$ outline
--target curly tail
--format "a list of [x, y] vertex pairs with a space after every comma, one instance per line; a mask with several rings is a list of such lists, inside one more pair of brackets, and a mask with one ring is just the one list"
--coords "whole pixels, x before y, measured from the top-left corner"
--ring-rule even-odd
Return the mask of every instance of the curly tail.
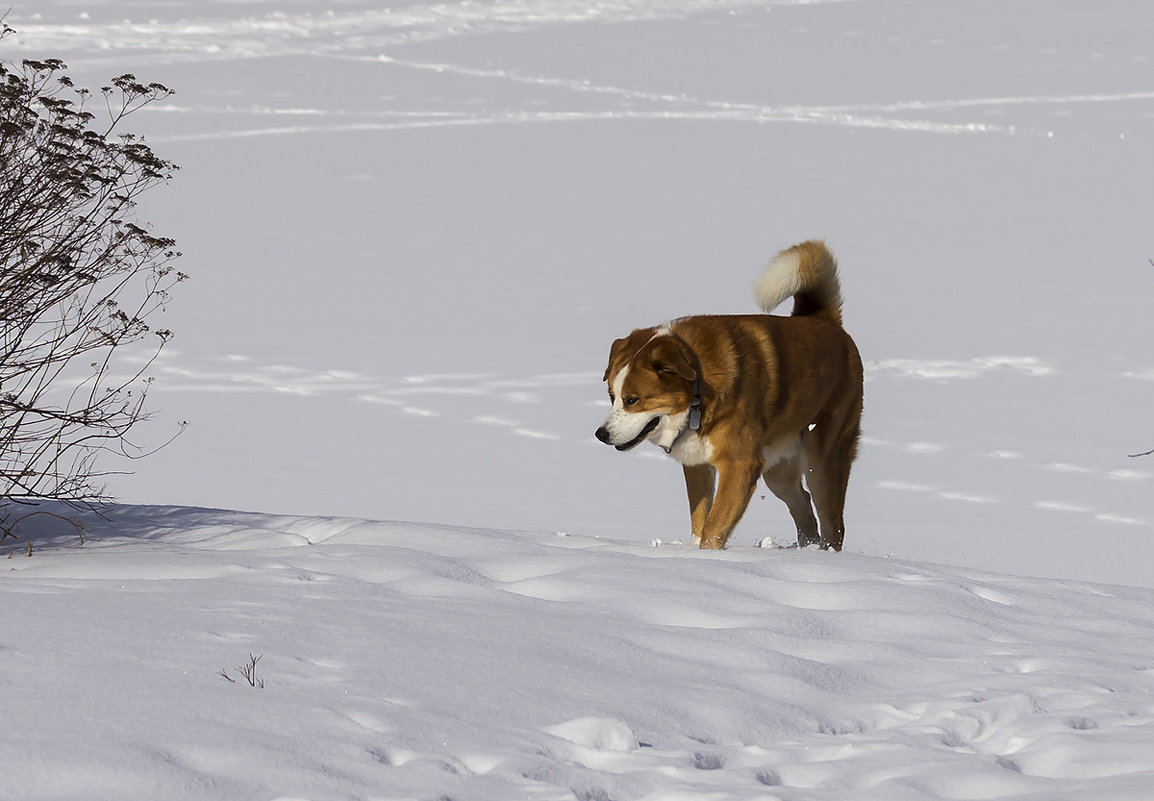
[[837, 324], [842, 325], [842, 302], [836, 260], [822, 241], [810, 240], [781, 251], [768, 264], [754, 283], [754, 295], [757, 305], [768, 314], [791, 296], [794, 300], [792, 316], [824, 316]]

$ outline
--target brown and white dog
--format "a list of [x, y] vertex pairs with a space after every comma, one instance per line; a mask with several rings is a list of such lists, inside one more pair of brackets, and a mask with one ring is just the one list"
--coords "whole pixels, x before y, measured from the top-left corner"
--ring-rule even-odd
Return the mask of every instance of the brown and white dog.
[[[596, 438], [625, 452], [648, 439], [682, 464], [689, 498], [693, 538], [704, 548], [722, 548], [747, 508], [760, 475], [774, 494], [785, 502], [795, 523], [800, 547], [813, 543], [840, 551], [844, 536], [843, 508], [851, 465], [857, 453], [863, 400], [863, 367], [855, 344], [842, 327], [840, 287], [835, 259], [822, 242], [808, 241], [781, 252], [768, 263], [754, 285], [755, 300], [765, 315], [689, 316], [655, 327], [636, 330], [613, 343], [606, 372], [612, 409], [596, 432]], [[773, 316], [767, 313], [792, 296], [792, 317]]]

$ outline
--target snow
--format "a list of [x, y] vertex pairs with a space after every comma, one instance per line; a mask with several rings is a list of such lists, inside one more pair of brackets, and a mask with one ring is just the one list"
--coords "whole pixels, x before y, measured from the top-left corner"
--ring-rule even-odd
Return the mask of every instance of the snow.
[[[4, 616], [0, 628], [0, 797], [15, 799], [824, 799], [1146, 799], [1154, 776], [1154, 549], [1149, 501], [1154, 462], [1126, 456], [1152, 447], [1149, 201], [1154, 113], [1149, 44], [1154, 7], [1142, 0], [846, 2], [699, 0], [412, 2], [40, 0], [13, 6], [1, 57], [63, 57], [79, 85], [97, 86], [123, 71], [176, 88], [173, 100], [132, 120], [160, 155], [183, 165], [176, 181], [143, 200], [141, 216], [178, 241], [191, 277], [165, 315], [177, 338], [156, 367], [150, 436], [160, 443], [186, 418], [185, 434], [110, 486], [125, 503], [83, 520], [85, 543], [60, 519], [38, 516], [2, 544]], [[680, 473], [656, 448], [620, 455], [591, 436], [606, 410], [601, 374], [613, 338], [687, 313], [754, 311], [750, 287], [769, 255], [811, 236], [825, 239], [840, 258], [846, 322], [867, 363], [865, 438], [848, 497], [845, 553], [789, 550], [790, 520], [781, 504], [760, 490], [725, 553], [690, 549]], [[238, 669], [254, 660], [263, 686], [250, 686]]]
[[[726, 798], [1145, 798], [1154, 772], [1154, 590], [1002, 575], [856, 554], [740, 547], [718, 554], [587, 536], [124, 505], [104, 519], [86, 518], [87, 543], [57, 519], [40, 523], [40, 553], [11, 559], [0, 658], [6, 691], [0, 762], [6, 798]], [[236, 669], [254, 656], [261, 687], [250, 687]]]

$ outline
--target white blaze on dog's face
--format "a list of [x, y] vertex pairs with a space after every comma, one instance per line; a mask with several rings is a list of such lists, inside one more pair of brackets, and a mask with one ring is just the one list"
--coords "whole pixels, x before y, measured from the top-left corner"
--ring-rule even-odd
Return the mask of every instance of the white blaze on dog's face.
[[664, 328], [636, 331], [628, 337], [614, 343], [605, 377], [613, 407], [597, 431], [597, 438], [623, 451], [631, 449], [647, 439], [669, 452], [677, 438], [685, 431], [693, 393], [692, 388], [696, 372], [690, 364], [688, 348]]

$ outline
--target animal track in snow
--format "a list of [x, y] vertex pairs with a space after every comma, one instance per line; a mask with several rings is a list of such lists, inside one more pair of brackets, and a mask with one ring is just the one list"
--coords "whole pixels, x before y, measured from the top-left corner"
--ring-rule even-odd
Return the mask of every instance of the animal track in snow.
[[[385, 412], [406, 420], [405, 425], [420, 425], [421, 419], [477, 427], [497, 436], [506, 435], [525, 442], [596, 445], [589, 433], [605, 404], [599, 374], [577, 372], [514, 376], [490, 372], [442, 371], [396, 376], [381, 376], [350, 369], [309, 369], [281, 363], [263, 364], [243, 354], [231, 353], [199, 365], [188, 362], [177, 353], [166, 353], [156, 366], [161, 391], [270, 393], [304, 397], [328, 396], [380, 407]], [[1062, 476], [1129, 484], [1149, 481], [1154, 475], [1134, 468], [1099, 468], [1070, 461], [1035, 459], [1014, 449], [974, 449], [928, 438], [901, 442], [864, 435], [862, 448], [887, 450], [901, 455], [911, 463], [933, 466], [934, 470], [918, 470], [913, 479], [892, 475], [873, 482], [878, 489], [931, 495], [946, 502], [979, 506], [1023, 504], [1038, 511], [1080, 515], [1109, 525], [1138, 526], [1150, 524], [1134, 514], [1079, 502], [1070, 496], [1022, 498], [977, 467], [973, 460], [989, 460], [993, 471], [1011, 471], [1003, 475], [1021, 476], [1023, 470], [1041, 470], [1061, 481]], [[1043, 380], [1057, 369], [1038, 358], [998, 355], [962, 360], [887, 359], [872, 363], [866, 369], [870, 381], [977, 381], [1000, 369]], [[929, 478], [948, 465], [967, 460], [974, 463], [967, 486], [958, 485], [947, 470], [944, 479]], [[667, 457], [648, 447], [631, 453], [629, 457], [665, 461]]]
[[[1043, 512], [1055, 512], [1089, 517], [1100, 522], [1128, 526], [1148, 526], [1150, 522], [1133, 515], [1119, 513], [1069, 498], [1044, 497], [1032, 499], [1020, 497], [1021, 488], [1012, 489], [986, 471], [975, 469], [968, 472], [970, 486], [964, 487], [923, 480], [929, 473], [919, 470], [917, 479], [888, 478], [875, 481], [874, 486], [886, 490], [932, 495], [943, 500], [981, 505], [1009, 504], [1026, 505]], [[983, 451], [958, 449], [942, 443], [922, 442], [899, 443], [863, 436], [863, 447], [886, 449], [914, 455], [918, 458], [942, 456], [953, 461], [988, 459], [1017, 465], [1006, 474], [1022, 478], [1022, 469], [1032, 469], [1070, 478], [1123, 483], [1148, 481], [1153, 476], [1146, 471], [1106, 467], [1102, 468], [1060, 461], [1032, 460], [1023, 452], [1007, 450]], [[1029, 491], [1036, 493], [1045, 492], [1044, 488], [1032, 486]], [[1061, 485], [1055, 485], [1055, 492], [1061, 491]], [[986, 486], [997, 488], [992, 492]]]
[[[875, 487], [886, 490], [927, 494], [932, 495], [943, 500], [982, 505], [1006, 503], [1006, 499], [997, 495], [969, 490], [948, 489], [938, 485], [899, 480], [886, 479], [873, 482]], [[1068, 500], [1040, 499], [1028, 503], [1037, 510], [1087, 516], [1101, 522], [1130, 526], [1149, 526], [1149, 521], [1136, 517], [1100, 509], [1096, 507]], [[1114, 475], [1115, 471], [1101, 471], [1090, 468], [1081, 468], [1075, 471], [1059, 470], [1055, 472], [1083, 474], [1100, 479], [1135, 481], [1147, 480], [1149, 475], [1119, 477]], [[1039, 464], [1039, 468], [1053, 470], [1053, 465]], [[915, 449], [905, 448], [909, 452], [926, 453]]]
[[374, 131], [384, 132], [418, 128], [540, 124], [631, 120], [817, 124], [845, 127], [946, 134], [984, 134], [1052, 136], [1054, 132], [972, 119], [951, 123], [931, 118], [944, 113], [977, 110], [988, 118], [990, 113], [1041, 105], [1123, 103], [1139, 103], [1154, 100], [1154, 92], [1056, 96], [976, 98], [953, 100], [831, 106], [772, 105], [736, 100], [714, 100], [675, 92], [645, 91], [592, 83], [588, 80], [527, 75], [508, 69], [482, 69], [459, 64], [406, 60], [379, 53], [366, 54], [328, 53], [331, 57], [485, 81], [496, 80], [614, 100], [612, 107], [600, 109], [562, 107], [546, 111], [532, 107], [542, 101], [533, 101], [523, 108], [485, 108], [483, 104], [457, 109], [399, 109], [347, 111], [342, 109], [294, 108], [275, 109], [262, 106], [217, 108], [172, 106], [158, 109], [163, 112], [184, 112], [235, 120], [273, 116], [314, 122], [272, 126], [249, 123], [246, 127], [152, 137], [158, 141], [180, 141]]
[[[200, 9], [200, 15], [185, 19], [55, 21], [39, 15], [24, 18], [17, 7], [11, 21], [20, 29], [19, 45], [40, 52], [73, 52], [98, 65], [128, 54], [138, 63], [196, 64], [235, 60], [322, 58], [354, 62], [386, 73], [385, 82], [403, 84], [414, 72], [467, 83], [469, 88], [461, 101], [420, 99], [420, 107], [407, 107], [388, 96], [378, 108], [271, 107], [265, 102], [190, 106], [172, 102], [148, 111], [209, 121], [211, 129], [152, 136], [154, 141], [238, 138], [449, 127], [541, 124], [632, 120], [807, 124], [942, 134], [980, 134], [1053, 136], [1053, 130], [1037, 129], [1039, 110], [1050, 109], [1047, 124], [1068, 119], [1070, 110], [1105, 105], [1149, 106], [1154, 91], [1112, 92], [917, 99], [887, 102], [799, 105], [690, 94], [676, 85], [639, 87], [599, 83], [583, 77], [541, 74], [528, 66], [506, 67], [406, 58], [413, 45], [487, 35], [527, 37], [563, 26], [633, 24], [701, 16], [704, 24], [716, 24], [719, 12], [761, 14], [773, 7], [831, 3], [839, 0], [682, 0], [675, 4], [653, 0], [569, 2], [503, 2], [499, 3], [462, 2], [365, 9], [327, 9], [325, 13], [282, 11], [243, 17]], [[525, 101], [509, 108], [507, 86], [517, 86]], [[843, 38], [864, 39], [869, 32], [854, 30], [841, 33]], [[800, 25], [790, 32], [803, 41], [811, 31]]]
[[1029, 376], [1045, 376], [1055, 374], [1057, 370], [1036, 357], [999, 355], [973, 358], [968, 360], [886, 359], [867, 363], [867, 374], [872, 377], [893, 376], [929, 379], [973, 379], [985, 376], [994, 371], [1008, 370]]
[[[586, 404], [599, 388], [599, 376], [591, 373], [547, 374], [515, 378], [489, 373], [433, 373], [386, 378], [344, 369], [309, 369], [281, 364], [261, 364], [242, 354], [229, 354], [202, 365], [191, 365], [178, 354], [169, 353], [157, 363], [156, 371], [164, 392], [261, 393], [307, 397], [339, 397], [355, 402], [377, 405], [392, 412], [415, 418], [448, 418], [508, 432], [519, 438], [548, 442], [566, 438], [528, 418], [541, 417], [540, 409], [548, 404]], [[582, 388], [577, 401], [570, 397], [572, 386]]]

